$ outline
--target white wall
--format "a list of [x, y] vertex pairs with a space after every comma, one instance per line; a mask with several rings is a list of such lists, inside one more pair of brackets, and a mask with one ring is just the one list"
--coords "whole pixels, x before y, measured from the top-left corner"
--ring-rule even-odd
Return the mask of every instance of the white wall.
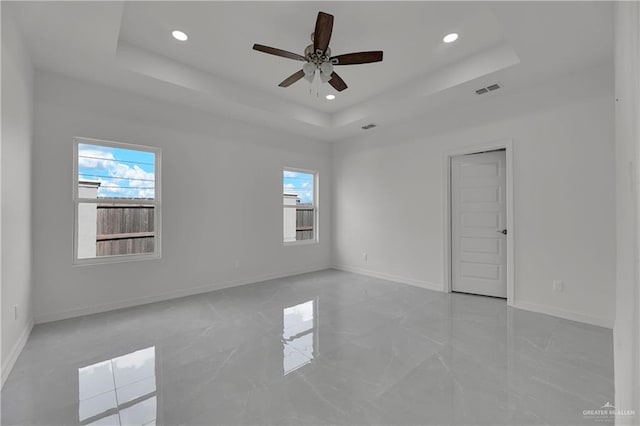
[[[326, 267], [330, 265], [331, 194], [331, 147], [326, 144], [181, 107], [48, 73], [38, 71], [36, 75], [33, 207], [34, 257], [34, 305], [36, 322], [45, 321], [208, 290]], [[162, 149], [162, 256], [160, 260], [72, 267], [72, 147], [74, 135], [158, 147]], [[282, 172], [284, 167], [294, 167], [319, 171], [319, 209], [320, 231], [318, 244], [283, 247]]]
[[[445, 151], [503, 139], [514, 140], [514, 180], [515, 300], [516, 306], [611, 327], [614, 319], [615, 281], [615, 186], [612, 82], [613, 71], [610, 64], [574, 74], [516, 94], [506, 90], [498, 96], [487, 95], [483, 102], [468, 107], [434, 113], [388, 128], [382, 126], [361, 136], [334, 144], [334, 225], [334, 264], [339, 268], [381, 276], [431, 288], [443, 289], [443, 156]], [[564, 280], [564, 292], [554, 293], [551, 286], [554, 279]]]
[[[2, 216], [1, 256], [2, 344], [2, 384], [6, 378], [25, 342], [32, 325], [31, 300], [31, 164], [33, 108], [33, 69], [10, 8], [3, 2], [2, 7], [2, 132], [1, 182]], [[18, 319], [14, 320], [14, 308], [18, 305]]]
[[[78, 205], [78, 217], [77, 224], [78, 228], [77, 237], [77, 256], [79, 259], [86, 258], [96, 258], [97, 240], [97, 203], [83, 203]], [[99, 185], [92, 183], [87, 184], [79, 182], [78, 187], [78, 198], [89, 198], [96, 199], [98, 191]]]
[[638, 365], [640, 353], [639, 297], [637, 260], [638, 250], [637, 204], [638, 200], [638, 160], [640, 140], [640, 134], [638, 114], [640, 113], [640, 85], [639, 81], [640, 63], [640, 5], [636, 2], [617, 2], [615, 14], [616, 47], [615, 58], [616, 72], [615, 76], [616, 118], [616, 156], [617, 266], [616, 317], [614, 332], [615, 376], [615, 404], [618, 409], [636, 410], [636, 417], [618, 416], [616, 424], [640, 424], [640, 369]]
[[[283, 210], [283, 242], [292, 242], [296, 241], [297, 213], [296, 209], [290, 208]], [[294, 206], [297, 204], [298, 196], [296, 195], [289, 195], [285, 194], [283, 197], [283, 205], [289, 205]]]

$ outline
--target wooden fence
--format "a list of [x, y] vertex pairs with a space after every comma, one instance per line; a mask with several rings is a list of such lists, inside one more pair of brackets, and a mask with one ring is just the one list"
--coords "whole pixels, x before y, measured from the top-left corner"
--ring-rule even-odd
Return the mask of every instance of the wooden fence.
[[[154, 207], [146, 205], [125, 205], [97, 204], [97, 223], [96, 256], [104, 256], [128, 254], [153, 253], [155, 248], [154, 217]], [[296, 241], [314, 239], [314, 211], [312, 207], [299, 206], [296, 210]]]
[[154, 252], [155, 246], [154, 221], [154, 207], [146, 205], [127, 205], [97, 204], [97, 221], [96, 256], [149, 253]]
[[313, 207], [308, 207], [298, 206], [296, 209], [296, 241], [305, 240], [309, 240], [314, 238], [314, 222], [314, 212]]

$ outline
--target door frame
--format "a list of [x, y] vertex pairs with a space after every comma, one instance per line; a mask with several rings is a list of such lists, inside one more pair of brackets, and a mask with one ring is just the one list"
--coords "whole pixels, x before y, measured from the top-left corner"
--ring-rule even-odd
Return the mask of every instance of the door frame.
[[443, 158], [443, 211], [443, 275], [444, 279], [443, 292], [452, 293], [452, 252], [451, 189], [451, 163], [452, 157], [461, 155], [478, 153], [495, 150], [505, 149], [506, 165], [506, 195], [507, 227], [508, 231], [506, 248], [507, 254], [506, 266], [507, 270], [507, 305], [515, 306], [515, 270], [514, 247], [515, 232], [513, 198], [514, 177], [513, 170], [513, 143], [511, 139], [506, 139], [444, 151]]

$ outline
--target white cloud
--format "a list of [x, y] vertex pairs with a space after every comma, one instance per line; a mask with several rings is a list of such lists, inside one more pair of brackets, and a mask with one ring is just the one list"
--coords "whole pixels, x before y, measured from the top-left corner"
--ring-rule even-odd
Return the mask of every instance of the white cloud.
[[303, 204], [312, 203], [314, 192], [313, 184], [314, 178], [313, 174], [301, 172], [288, 171], [286, 169], [283, 174], [284, 182], [283, 186], [284, 192], [298, 195]]
[[115, 163], [109, 168], [108, 173], [111, 178], [100, 178], [99, 180], [104, 186], [100, 188], [100, 196], [111, 196], [116, 195], [121, 197], [136, 198], [155, 198], [155, 173], [146, 171], [136, 164], [132, 166], [122, 163]]
[[99, 181], [101, 185], [98, 191], [100, 197], [145, 198], [155, 198], [155, 171], [146, 171], [137, 164], [118, 161], [110, 149], [92, 145], [78, 144], [78, 165], [81, 178]]
[[94, 159], [80, 158], [80, 167], [94, 169], [93, 173], [105, 174], [109, 176], [95, 176], [93, 177], [101, 183], [100, 194], [104, 196], [106, 193], [117, 194], [128, 197], [137, 197], [148, 198], [153, 197], [154, 173], [145, 171], [137, 165], [130, 166], [126, 164], [115, 161], [110, 161]]
[[115, 158], [111, 152], [99, 150], [79, 148], [78, 155], [78, 166], [81, 168], [85, 168], [97, 170], [107, 170], [114, 165]]
[[313, 191], [311, 190], [308, 190], [304, 191], [299, 191], [299, 195], [302, 201], [302, 203], [308, 203], [312, 202], [313, 198]]

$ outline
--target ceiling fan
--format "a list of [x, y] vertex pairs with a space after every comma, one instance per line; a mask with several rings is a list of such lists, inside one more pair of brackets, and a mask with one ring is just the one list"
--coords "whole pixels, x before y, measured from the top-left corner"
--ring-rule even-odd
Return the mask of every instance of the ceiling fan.
[[278, 85], [282, 87], [287, 87], [303, 78], [312, 83], [316, 77], [323, 83], [327, 82], [338, 91], [343, 91], [348, 87], [342, 78], [333, 70], [334, 66], [362, 64], [383, 61], [383, 51], [373, 51], [350, 53], [331, 57], [331, 51], [329, 47], [333, 26], [334, 16], [323, 12], [319, 12], [316, 21], [315, 31], [311, 35], [312, 43], [305, 48], [304, 56], [280, 49], [258, 44], [253, 45], [254, 50], [286, 58], [305, 62], [302, 69], [289, 76]]

